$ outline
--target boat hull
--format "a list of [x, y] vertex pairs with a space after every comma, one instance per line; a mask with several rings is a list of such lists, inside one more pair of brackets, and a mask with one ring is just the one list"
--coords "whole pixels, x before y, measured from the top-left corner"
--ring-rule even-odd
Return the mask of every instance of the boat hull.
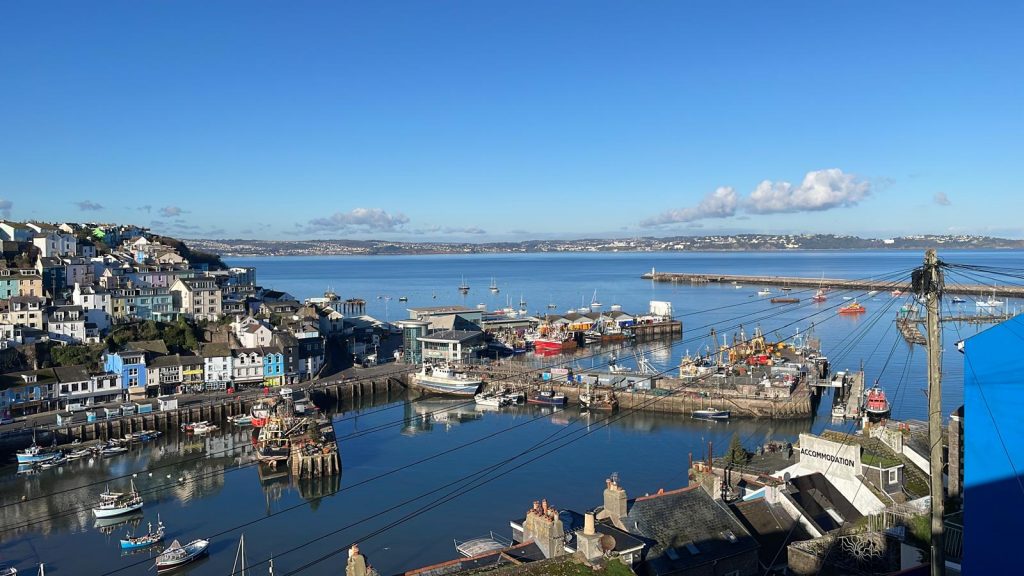
[[144, 507], [142, 502], [113, 508], [94, 508], [93, 512], [96, 518], [109, 518], [131, 513]]
[[527, 403], [532, 404], [545, 405], [562, 406], [566, 404], [567, 400], [565, 396], [558, 396], [554, 397], [534, 395], [527, 398]]
[[158, 556], [156, 564], [156, 569], [157, 573], [163, 573], [171, 571], [191, 563], [206, 556], [208, 552], [208, 542], [203, 541], [204, 543], [200, 545], [191, 544], [186, 546], [187, 555], [171, 560], [167, 560], [161, 561]]
[[436, 379], [419, 374], [416, 374], [412, 380], [414, 386], [429, 392], [440, 394], [465, 397], [468, 396], [475, 396], [482, 382], [478, 380], [473, 380], [462, 382], [458, 382]]
[[731, 414], [730, 411], [724, 410], [715, 410], [706, 409], [702, 410], [697, 410], [692, 413], [692, 417], [696, 419], [713, 420], [717, 421], [728, 420]]

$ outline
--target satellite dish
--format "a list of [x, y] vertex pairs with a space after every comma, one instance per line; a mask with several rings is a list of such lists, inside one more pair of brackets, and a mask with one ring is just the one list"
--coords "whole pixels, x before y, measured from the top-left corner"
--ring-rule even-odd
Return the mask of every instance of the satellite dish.
[[616, 541], [614, 537], [606, 534], [601, 536], [600, 541], [600, 545], [603, 552], [608, 552], [614, 549], [616, 545]]

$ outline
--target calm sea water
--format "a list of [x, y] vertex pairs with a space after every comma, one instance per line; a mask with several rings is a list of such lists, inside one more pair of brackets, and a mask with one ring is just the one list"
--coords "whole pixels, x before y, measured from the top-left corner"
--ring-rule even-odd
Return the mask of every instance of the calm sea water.
[[[184, 540], [218, 534], [244, 523], [249, 563], [273, 556], [276, 574], [338, 574], [344, 567], [344, 552], [303, 569], [308, 563], [357, 541], [381, 573], [391, 573], [456, 557], [452, 540], [510, 531], [507, 521], [521, 517], [533, 501], [546, 498], [556, 507], [583, 510], [599, 504], [605, 476], [616, 472], [632, 496], [685, 484], [689, 452], [699, 458], [709, 440], [722, 450], [734, 432], [750, 447], [770, 438], [787, 439], [832, 425], [824, 401], [815, 419], [782, 422], [738, 420], [722, 424], [698, 422], [677, 416], [648, 414], [624, 415], [610, 425], [600, 417], [533, 407], [483, 413], [447, 400], [410, 401], [397, 397], [340, 409], [334, 416], [344, 468], [343, 477], [301, 484], [260, 472], [251, 462], [251, 445], [246, 431], [228, 431], [205, 439], [173, 434], [115, 459], [76, 462], [31, 476], [18, 476], [13, 465], [0, 469], [0, 566], [11, 563], [26, 571], [32, 563], [47, 562], [48, 574], [98, 575], [151, 573], [148, 554], [121, 556], [117, 541], [132, 524], [99, 530], [86, 506], [104, 487], [74, 488], [132, 472], [147, 501], [138, 531], [159, 516], [168, 527], [169, 537]], [[869, 312], [858, 318], [837, 317], [821, 305], [777, 307], [755, 295], [756, 287], [669, 285], [640, 280], [641, 273], [651, 270], [860, 278], [905, 272], [920, 264], [923, 254], [906, 252], [822, 253], [787, 253], [474, 255], [470, 256], [273, 258], [230, 259], [230, 265], [256, 265], [258, 282], [305, 298], [330, 289], [345, 297], [365, 297], [370, 314], [391, 319], [406, 317], [405, 307], [459, 303], [497, 308], [524, 299], [531, 311], [545, 310], [550, 301], [561, 312], [596, 299], [635, 312], [646, 311], [649, 300], [669, 300], [684, 323], [684, 338], [674, 344], [647, 343], [647, 356], [658, 368], [671, 369], [683, 353], [706, 347], [711, 326], [728, 335], [759, 326], [769, 335], [789, 336], [815, 322], [815, 332], [836, 369], [864, 367], [870, 380], [877, 379], [889, 390], [896, 418], [925, 418], [924, 349], [911, 349], [898, 338], [892, 320], [903, 301], [884, 294], [862, 299]], [[959, 406], [962, 389], [961, 361], [952, 343], [980, 328], [946, 325], [944, 412]], [[215, 536], [210, 558], [182, 573], [198, 575], [229, 574], [240, 530]], [[941, 255], [949, 261], [1021, 268], [1024, 254], [1017, 252], [959, 252]], [[608, 356], [582, 353], [573, 359], [578, 367], [600, 366]], [[472, 290], [465, 299], [455, 290], [464, 277]], [[493, 276], [502, 290], [496, 297], [487, 290]], [[833, 292], [827, 305], [841, 304], [841, 293]], [[111, 482], [111, 489], [127, 488], [127, 479]]]

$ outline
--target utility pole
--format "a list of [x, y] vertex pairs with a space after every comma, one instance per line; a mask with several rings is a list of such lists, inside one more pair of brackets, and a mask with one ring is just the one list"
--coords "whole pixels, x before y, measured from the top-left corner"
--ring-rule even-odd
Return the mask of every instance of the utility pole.
[[941, 350], [940, 303], [943, 287], [943, 280], [936, 251], [930, 248], [926, 252], [920, 286], [915, 287], [925, 298], [928, 360], [928, 408], [931, 490], [931, 547], [930, 560], [932, 576], [940, 576], [945, 574], [944, 546], [944, 503], [942, 447], [941, 366]]

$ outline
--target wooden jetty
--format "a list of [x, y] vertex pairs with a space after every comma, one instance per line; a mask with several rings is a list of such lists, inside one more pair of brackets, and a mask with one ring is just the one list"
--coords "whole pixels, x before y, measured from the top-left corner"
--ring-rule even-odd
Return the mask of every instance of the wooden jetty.
[[[855, 280], [819, 277], [815, 278], [805, 277], [742, 275], [731, 274], [655, 272], [642, 273], [641, 278], [658, 282], [703, 284], [708, 283], [765, 285], [812, 288], [825, 287], [840, 290], [873, 290], [886, 291], [899, 290], [905, 293], [911, 291], [910, 280], [903, 282], [872, 280]], [[945, 285], [945, 293], [956, 294], [976, 295], [1024, 298], [1024, 286], [994, 286], [978, 284]]]

